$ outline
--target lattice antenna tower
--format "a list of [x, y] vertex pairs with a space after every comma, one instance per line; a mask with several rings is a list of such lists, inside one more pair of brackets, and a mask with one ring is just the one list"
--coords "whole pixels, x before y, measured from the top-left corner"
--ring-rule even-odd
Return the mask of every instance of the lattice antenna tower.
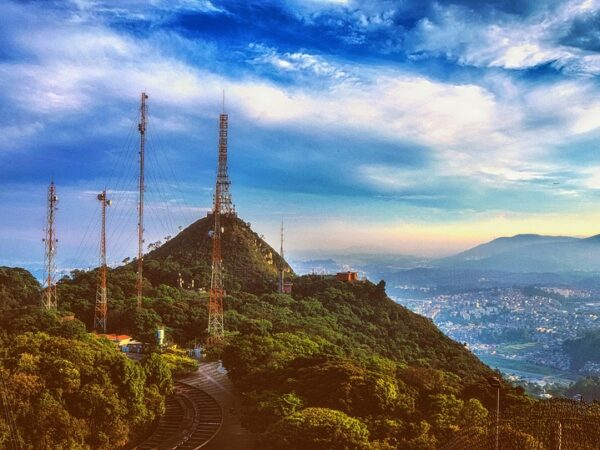
[[283, 219], [282, 217], [281, 225], [280, 248], [281, 266], [279, 270], [279, 293], [283, 293], [284, 291], [284, 226]]
[[47, 309], [57, 309], [56, 266], [55, 260], [58, 241], [56, 234], [55, 220], [57, 208], [58, 198], [54, 181], [51, 181], [48, 191], [47, 198], [47, 222], [45, 230], [45, 236], [43, 240], [45, 244], [45, 277], [44, 284], [45, 288], [42, 295], [42, 305]]
[[106, 208], [112, 204], [112, 201], [107, 198], [106, 189], [96, 196], [101, 203], [101, 227], [100, 250], [100, 263], [99, 276], [96, 297], [94, 321], [94, 329], [101, 332], [106, 333], [107, 319], [107, 311], [108, 307], [107, 302], [107, 269], [106, 246]]
[[[236, 215], [235, 209], [230, 190], [231, 182], [228, 176], [228, 116], [225, 112], [225, 95], [223, 91], [223, 97], [222, 110], [219, 121], [219, 131], [218, 162], [218, 166], [215, 196], [219, 196], [219, 212], [224, 215]], [[216, 198], [215, 203], [216, 206]]]
[[235, 216], [235, 210], [231, 198], [231, 194], [229, 190], [230, 184], [227, 167], [228, 121], [228, 116], [224, 110], [224, 93], [223, 96], [223, 109], [219, 119], [218, 169], [215, 190], [213, 211], [214, 225], [212, 232], [213, 245], [212, 254], [212, 260], [211, 283], [208, 307], [208, 340], [213, 343], [222, 340], [224, 336], [223, 301], [225, 294], [223, 283], [223, 266], [221, 248], [221, 238], [224, 230], [221, 223], [221, 216]]
[[137, 296], [137, 309], [140, 310], [142, 306], [143, 286], [143, 256], [144, 234], [144, 201], [145, 185], [144, 170], [145, 148], [146, 119], [147, 111], [146, 101], [149, 96], [143, 91], [141, 95], [140, 116], [140, 121], [138, 125], [140, 136], [139, 165], [139, 190], [138, 213], [138, 247], [137, 270], [136, 286]]

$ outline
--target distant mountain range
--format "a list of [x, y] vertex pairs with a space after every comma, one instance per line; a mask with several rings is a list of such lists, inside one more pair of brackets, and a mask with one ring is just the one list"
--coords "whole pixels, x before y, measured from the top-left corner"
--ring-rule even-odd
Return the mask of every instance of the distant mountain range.
[[431, 261], [431, 266], [443, 268], [486, 270], [517, 273], [574, 272], [600, 272], [600, 235], [584, 238], [578, 238], [563, 236], [546, 236], [534, 234], [523, 234], [510, 237], [502, 237], [453, 256]]
[[393, 295], [416, 295], [413, 291], [405, 291], [407, 285], [432, 288], [455, 288], [459, 289], [548, 284], [577, 286], [583, 288], [600, 288], [600, 235], [584, 238], [564, 236], [547, 236], [535, 234], [521, 234], [511, 237], [501, 237], [452, 256], [436, 259], [431, 259], [403, 255], [350, 253], [324, 256], [318, 260], [293, 261], [294, 267], [301, 273], [325, 271], [330, 273], [339, 270], [354, 270], [365, 273], [371, 281], [383, 279], [388, 283], [388, 291]]

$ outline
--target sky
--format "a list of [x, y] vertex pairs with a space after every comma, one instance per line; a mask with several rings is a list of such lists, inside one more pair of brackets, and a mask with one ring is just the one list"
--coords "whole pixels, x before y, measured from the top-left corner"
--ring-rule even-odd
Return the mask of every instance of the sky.
[[496, 237], [525, 233], [584, 236], [600, 234], [600, 1], [480, 1], [228, 0], [0, 1], [0, 218], [0, 264], [31, 266], [42, 262], [46, 191], [53, 178], [60, 198], [57, 219], [59, 267], [94, 265], [98, 259], [99, 205], [96, 196], [103, 188], [114, 201], [108, 212], [108, 258], [113, 264], [135, 253], [138, 112], [141, 91], [148, 93], [148, 115], [146, 245], [155, 242], [206, 215], [211, 206], [216, 167], [218, 124], [223, 89], [229, 121], [229, 169], [233, 198], [240, 216], [277, 248], [282, 217], [286, 227], [286, 248], [299, 254], [348, 251], [378, 251], [435, 257], [450, 254]]

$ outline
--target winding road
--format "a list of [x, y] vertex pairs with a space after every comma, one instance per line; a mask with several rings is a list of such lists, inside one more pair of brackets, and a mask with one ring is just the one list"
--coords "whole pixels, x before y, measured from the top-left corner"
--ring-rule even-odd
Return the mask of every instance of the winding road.
[[219, 362], [201, 363], [197, 371], [176, 382], [173, 394], [167, 398], [166, 411], [151, 436], [134, 448], [140, 450], [198, 450], [252, 450], [254, 442], [254, 436], [242, 427], [239, 418], [236, 392], [225, 370]]

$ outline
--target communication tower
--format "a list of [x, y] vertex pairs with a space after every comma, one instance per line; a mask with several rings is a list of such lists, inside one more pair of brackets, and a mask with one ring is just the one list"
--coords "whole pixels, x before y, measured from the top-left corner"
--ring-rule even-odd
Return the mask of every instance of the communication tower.
[[139, 190], [138, 213], [138, 247], [137, 270], [136, 288], [137, 292], [137, 309], [140, 310], [142, 306], [143, 286], [143, 256], [144, 234], [144, 196], [145, 188], [144, 169], [145, 147], [146, 118], [147, 110], [146, 102], [148, 95], [143, 91], [141, 95], [140, 117], [140, 121], [138, 125], [140, 136], [139, 165]]
[[100, 262], [99, 277], [96, 298], [94, 322], [94, 329], [106, 333], [107, 315], [107, 289], [106, 285], [107, 277], [106, 239], [106, 207], [111, 205], [112, 201], [107, 199], [106, 190], [96, 196], [101, 203], [101, 229], [100, 252]]
[[56, 272], [55, 258], [58, 240], [56, 236], [55, 221], [58, 199], [55, 186], [54, 181], [51, 181], [48, 191], [47, 198], [47, 222], [45, 230], [45, 237], [43, 240], [45, 244], [45, 269], [44, 290], [42, 296], [42, 304], [47, 309], [57, 309]]
[[212, 261], [211, 282], [208, 307], [208, 340], [213, 343], [222, 340], [224, 336], [223, 301], [225, 294], [223, 282], [223, 266], [221, 250], [221, 240], [224, 229], [221, 223], [222, 216], [235, 216], [235, 209], [233, 205], [229, 188], [231, 183], [228, 176], [227, 161], [228, 131], [228, 116], [224, 111], [224, 100], [223, 103], [223, 110], [219, 118], [218, 170], [215, 190], [213, 211], [214, 227], [212, 231], [213, 246], [212, 251]]

